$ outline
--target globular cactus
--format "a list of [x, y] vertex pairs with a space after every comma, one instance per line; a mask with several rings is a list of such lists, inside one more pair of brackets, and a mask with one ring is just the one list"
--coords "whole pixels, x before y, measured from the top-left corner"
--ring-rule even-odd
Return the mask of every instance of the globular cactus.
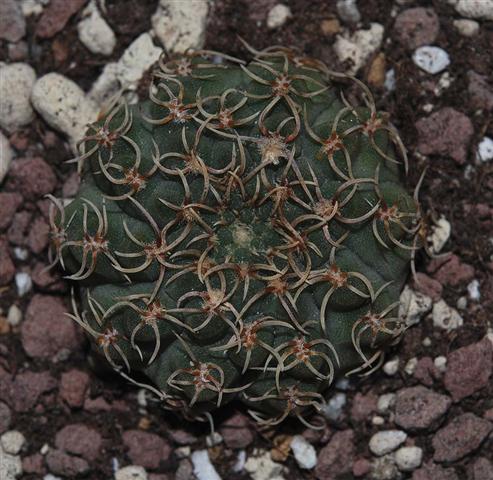
[[[249, 49], [255, 58], [249, 63], [215, 52], [200, 51], [159, 63], [147, 100], [132, 106], [119, 97], [89, 129], [77, 159], [82, 181], [77, 197], [64, 208], [58, 200], [52, 216], [53, 254], [81, 287], [81, 308], [72, 315], [93, 339], [94, 348], [126, 378], [157, 393], [167, 407], [198, 418], [234, 398], [242, 399], [257, 422], [274, 426], [292, 414], [308, 425], [305, 415], [324, 406], [324, 393], [338, 375], [369, 372], [381, 364], [383, 348], [397, 339], [405, 329], [397, 313], [398, 297], [421, 239], [422, 224], [417, 195], [410, 196], [401, 182], [408, 166], [403, 145], [385, 115], [377, 113], [370, 91], [357, 79], [330, 71], [323, 63], [286, 48], [273, 47], [259, 52]], [[339, 91], [344, 82], [352, 84], [363, 104], [354, 106]]]

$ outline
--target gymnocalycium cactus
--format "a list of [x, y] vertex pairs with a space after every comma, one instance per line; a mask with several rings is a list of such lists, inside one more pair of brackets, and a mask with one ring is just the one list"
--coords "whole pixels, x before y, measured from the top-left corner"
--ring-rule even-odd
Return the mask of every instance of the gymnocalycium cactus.
[[[255, 56], [250, 63], [215, 52], [199, 51], [168, 61], [161, 59], [146, 101], [129, 106], [122, 97], [113, 101], [81, 142], [78, 166], [83, 180], [77, 196], [65, 209], [58, 200], [52, 214], [53, 254], [81, 287], [81, 308], [72, 315], [93, 339], [94, 347], [126, 378], [157, 393], [167, 407], [197, 418], [234, 398], [241, 398], [259, 424], [275, 425], [291, 414], [310, 426], [304, 416], [309, 406], [319, 410], [324, 402], [324, 393], [337, 376], [357, 372], [364, 374], [380, 366], [383, 348], [401, 335], [405, 328], [397, 314], [398, 298], [416, 250], [422, 242], [422, 220], [416, 193], [410, 197], [400, 180], [407, 170], [406, 154], [399, 136], [383, 114], [377, 113], [370, 91], [358, 79], [330, 71], [323, 63], [281, 46], [250, 52]], [[345, 81], [358, 89], [363, 106], [352, 105], [338, 90]]]

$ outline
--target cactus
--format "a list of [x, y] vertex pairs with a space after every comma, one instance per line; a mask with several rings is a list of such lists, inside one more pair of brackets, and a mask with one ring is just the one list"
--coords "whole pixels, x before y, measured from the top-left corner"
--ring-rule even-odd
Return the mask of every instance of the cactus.
[[[115, 98], [82, 140], [77, 160], [82, 182], [76, 198], [67, 205], [55, 199], [51, 218], [53, 263], [59, 262], [81, 289], [81, 303], [72, 316], [91, 336], [94, 349], [126, 379], [153, 391], [167, 408], [201, 419], [212, 410], [238, 397], [260, 424], [276, 425], [289, 416], [296, 416], [307, 426], [310, 410], [323, 408], [325, 391], [341, 374], [367, 374], [382, 364], [384, 347], [398, 340], [405, 328], [397, 314], [398, 298], [423, 232], [417, 193], [409, 196], [401, 180], [407, 172], [406, 154], [398, 134], [385, 115], [377, 112], [370, 91], [358, 79], [330, 71], [323, 63], [281, 46], [258, 51], [249, 48], [254, 58], [250, 63], [215, 52], [199, 51], [159, 62], [147, 100], [128, 106], [123, 97]], [[344, 84], [351, 84], [355, 93], [350, 102], [339, 92]]]

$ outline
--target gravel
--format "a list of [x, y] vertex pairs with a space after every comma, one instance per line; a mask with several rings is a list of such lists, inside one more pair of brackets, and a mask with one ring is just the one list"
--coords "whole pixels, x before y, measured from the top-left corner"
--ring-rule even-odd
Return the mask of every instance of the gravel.
[[420, 447], [411, 446], [407, 447], [402, 447], [398, 449], [395, 453], [395, 461], [398, 468], [402, 471], [407, 472], [412, 471], [416, 469], [421, 465], [423, 456], [423, 451]]
[[290, 444], [294, 457], [300, 468], [305, 469], [313, 469], [317, 464], [317, 454], [315, 449], [303, 436], [299, 435], [295, 435], [292, 439]]
[[458, 312], [453, 308], [447, 305], [444, 300], [440, 300], [433, 305], [432, 313], [433, 325], [438, 328], [443, 330], [450, 331], [455, 330], [462, 326], [464, 322], [462, 318]]
[[101, 15], [96, 4], [93, 0], [83, 12], [84, 18], [77, 24], [78, 35], [80, 40], [90, 52], [107, 56], [111, 55], [116, 45], [116, 36], [111, 28]]
[[441, 72], [447, 68], [450, 64], [450, 59], [448, 53], [440, 47], [426, 45], [428, 46], [422, 46], [415, 50], [412, 57], [415, 64], [424, 71], [430, 74], [436, 74]]
[[266, 24], [269, 29], [275, 29], [280, 27], [286, 23], [286, 22], [292, 15], [291, 11], [289, 7], [283, 4], [277, 4], [268, 12]]
[[398, 430], [388, 430], [375, 433], [370, 439], [369, 444], [370, 451], [377, 456], [381, 456], [391, 452], [397, 449], [407, 439], [407, 435], [404, 431]]
[[[13, 152], [10, 146], [10, 143], [7, 137], [0, 131], [0, 185], [1, 185], [6, 175], [9, 170], [13, 156]], [[4, 222], [3, 218], [1, 221]]]
[[210, 460], [209, 455], [207, 450], [199, 450], [192, 453], [191, 458], [194, 467], [193, 471], [197, 479], [198, 480], [221, 480], [221, 478], [212, 464]]

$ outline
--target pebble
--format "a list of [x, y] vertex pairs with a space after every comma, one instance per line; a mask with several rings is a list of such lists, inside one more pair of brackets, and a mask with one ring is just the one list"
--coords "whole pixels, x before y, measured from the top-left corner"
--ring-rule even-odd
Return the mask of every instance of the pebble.
[[479, 23], [473, 20], [467, 19], [458, 19], [453, 21], [453, 25], [462, 36], [467, 37], [472, 37], [478, 34], [480, 28]]
[[475, 270], [473, 266], [463, 262], [455, 253], [450, 255], [432, 260], [427, 267], [430, 271], [434, 271], [433, 277], [444, 285], [449, 285], [456, 287], [464, 283], [468, 283], [475, 277]]
[[493, 424], [490, 422], [477, 416], [472, 413], [466, 413], [455, 417], [444, 427], [435, 434], [432, 440], [434, 451], [433, 459], [437, 462], [445, 462], [450, 463], [461, 459], [471, 452], [477, 449], [493, 430]]
[[394, 24], [394, 28], [397, 38], [402, 45], [408, 49], [413, 50], [424, 45], [432, 44], [436, 39], [439, 32], [439, 19], [433, 8], [416, 7], [407, 9], [401, 12], [397, 17]]
[[57, 73], [48, 73], [37, 80], [32, 91], [31, 97], [31, 101], [34, 107], [49, 125], [58, 130], [66, 134], [69, 138], [74, 149], [76, 143], [84, 136], [87, 129], [87, 124], [95, 121], [98, 114], [98, 108], [92, 101], [87, 98], [81, 88], [71, 80]]
[[383, 366], [383, 370], [387, 375], [391, 376], [395, 375], [398, 371], [400, 362], [398, 357], [396, 357], [391, 360], [387, 361]]
[[380, 457], [374, 460], [372, 464], [371, 475], [370, 479], [377, 480], [397, 480], [402, 478], [402, 477], [395, 463], [395, 459], [394, 454], [389, 454]]
[[479, 301], [481, 296], [480, 290], [479, 287], [480, 283], [477, 279], [473, 279], [467, 286], [468, 294], [470, 299], [474, 301]]
[[44, 7], [49, 3], [49, 0], [21, 0], [21, 6], [23, 14], [27, 17], [32, 15], [36, 15], [36, 16], [40, 15], [43, 11]]
[[414, 291], [406, 285], [406, 286], [400, 296], [399, 313], [399, 318], [403, 320], [406, 326], [409, 327], [418, 324], [423, 316], [432, 309], [432, 299], [422, 293]]
[[9, 169], [13, 156], [13, 152], [11, 148], [10, 143], [7, 137], [0, 131], [0, 186], [3, 181]]
[[356, 0], [338, 0], [336, 4], [337, 12], [339, 16], [344, 22], [351, 23], [358, 23], [361, 19], [361, 15], [358, 9], [357, 5]]
[[391, 68], [386, 73], [384, 83], [384, 88], [385, 88], [387, 92], [391, 92], [395, 90], [396, 82], [395, 73], [395, 69]]
[[446, 370], [447, 362], [447, 358], [444, 356], [436, 356], [434, 360], [434, 366], [442, 373], [444, 373]]
[[468, 83], [468, 93], [470, 97], [472, 107], [481, 110], [493, 110], [493, 88], [488, 81], [488, 76], [479, 74], [472, 70], [467, 71]]
[[106, 56], [111, 55], [116, 45], [116, 38], [114, 32], [101, 15], [96, 4], [93, 0], [83, 12], [83, 19], [78, 23], [77, 27], [79, 39], [86, 47], [90, 51], [95, 54], [101, 54]]
[[10, 306], [8, 311], [7, 318], [8, 323], [12, 326], [18, 326], [21, 322], [23, 317], [22, 312], [18, 306], [14, 304]]
[[6, 431], [7, 431], [11, 424], [12, 420], [12, 414], [10, 409], [8, 405], [7, 404], [0, 401], [0, 434]]
[[449, 54], [444, 50], [435, 46], [422, 46], [415, 50], [412, 58], [416, 65], [427, 73], [434, 74], [438, 73], [446, 69], [450, 63]]
[[255, 440], [255, 435], [251, 428], [249, 428], [249, 418], [238, 412], [229, 418], [221, 424], [220, 431], [221, 434], [227, 447], [233, 449], [243, 449], [249, 446]]
[[61, 450], [81, 457], [91, 462], [93, 462], [100, 456], [102, 448], [102, 438], [100, 433], [94, 429], [90, 428], [83, 424], [70, 424], [65, 426], [56, 433], [55, 442], [55, 446]]
[[463, 320], [457, 310], [447, 305], [443, 299], [436, 302], [433, 306], [432, 313], [433, 325], [438, 328], [445, 330], [449, 332], [458, 328], [463, 325]]
[[17, 42], [22, 38], [23, 38], [26, 32], [26, 24], [23, 12], [18, 0], [1, 0], [0, 29], [0, 39], [10, 42]]
[[333, 421], [337, 421], [341, 417], [343, 409], [347, 401], [347, 397], [345, 393], [339, 392], [330, 398], [326, 404], [322, 406], [320, 413], [329, 419]]
[[421, 448], [414, 446], [407, 447], [402, 447], [398, 449], [395, 453], [395, 462], [399, 470], [406, 472], [412, 471], [416, 469], [421, 465], [423, 456], [423, 451]]
[[317, 465], [315, 469], [315, 477], [321, 479], [329, 479], [347, 477], [347, 474], [351, 472], [355, 457], [354, 434], [353, 430], [348, 429], [346, 430], [338, 431], [333, 435], [328, 444], [323, 447], [319, 452]]
[[394, 393], [387, 393], [379, 396], [377, 403], [377, 409], [380, 413], [385, 414], [389, 413], [392, 407], [393, 408], [394, 407], [396, 399], [396, 394]]
[[188, 49], [200, 49], [203, 45], [205, 38], [206, 21], [209, 9], [209, 4], [207, 0], [198, 0], [186, 2], [171, 0], [160, 0], [159, 5], [151, 20], [154, 33], [158, 39], [168, 52], [184, 52]]
[[249, 456], [245, 464], [245, 469], [251, 476], [253, 480], [283, 480], [282, 474], [283, 466], [280, 464], [273, 461], [271, 457], [270, 452], [265, 450], [255, 449], [250, 457]]
[[[102, 73], [93, 85], [88, 95], [90, 99], [98, 103], [104, 102], [117, 92], [122, 88], [126, 90], [136, 90], [139, 82], [144, 74], [159, 58], [162, 52], [161, 48], [155, 46], [149, 33], [143, 33], [129, 45], [118, 62], [113, 62], [106, 65]], [[182, 4], [182, 2], [176, 2], [176, 4]]]
[[447, 367], [444, 379], [444, 386], [451, 395], [455, 402], [459, 401], [471, 395], [488, 386], [490, 377], [493, 371], [493, 348], [491, 342], [486, 338], [480, 341], [453, 351], [447, 356]]
[[218, 432], [214, 431], [206, 437], [206, 444], [208, 448], [210, 448], [218, 445], [222, 443], [223, 439], [222, 435]]
[[238, 473], [243, 471], [246, 463], [247, 455], [245, 450], [240, 450], [238, 453], [236, 462], [235, 463], [232, 468], [233, 472]]
[[23, 272], [19, 272], [15, 274], [15, 282], [17, 289], [18, 297], [22, 297], [32, 289], [32, 281], [31, 277], [29, 273]]
[[70, 370], [62, 373], [60, 384], [60, 396], [71, 408], [79, 408], [83, 405], [88, 388], [89, 390], [90, 379], [89, 375], [83, 371], [75, 369]]
[[376, 426], [380, 426], [384, 425], [385, 421], [385, 420], [382, 416], [376, 415], [372, 417], [372, 424]]
[[297, 463], [300, 468], [305, 469], [312, 469], [316, 467], [317, 461], [317, 456], [315, 448], [301, 435], [295, 435], [292, 439], [290, 445], [294, 456]]
[[192, 463], [194, 468], [193, 472], [198, 480], [221, 480], [221, 478], [212, 464], [210, 460], [209, 455], [207, 450], [199, 450], [192, 453], [191, 458]]
[[351, 74], [355, 74], [366, 62], [369, 57], [380, 48], [383, 39], [384, 27], [378, 23], [371, 23], [369, 29], [365, 30], [358, 30], [349, 37], [347, 33], [344, 35], [338, 35], [333, 47], [334, 51], [341, 62], [351, 61], [351, 64], [347, 71]]
[[493, 0], [454, 0], [455, 6], [455, 10], [461, 15], [465, 17], [471, 18], [475, 18], [483, 20], [493, 20]]
[[377, 456], [381, 456], [391, 452], [398, 448], [407, 439], [407, 435], [404, 431], [398, 430], [387, 430], [378, 432], [372, 436], [369, 442], [369, 447], [372, 453]]
[[2, 80], [0, 83], [0, 126], [9, 132], [12, 132], [32, 121], [34, 113], [29, 100], [30, 95], [36, 80], [36, 74], [34, 70], [30, 65], [23, 63], [14, 63], [10, 64], [5, 64], [0, 67], [0, 77]]
[[288, 18], [292, 16], [291, 11], [289, 7], [283, 4], [277, 4], [272, 7], [268, 13], [266, 22], [269, 29], [274, 29], [284, 25]]
[[430, 249], [432, 253], [437, 254], [441, 251], [446, 243], [450, 237], [451, 231], [451, 225], [449, 221], [445, 217], [441, 216], [434, 224], [431, 230], [431, 234], [427, 237], [427, 241], [430, 245]]
[[71, 17], [77, 13], [88, 0], [51, 0], [36, 24], [35, 35], [41, 38], [51, 38], [63, 29]]
[[443, 287], [440, 282], [421, 272], [417, 272], [413, 280], [412, 284], [414, 289], [429, 297], [434, 301], [438, 301], [441, 297], [443, 291]]
[[115, 472], [115, 480], [148, 480], [148, 476], [146, 471], [143, 467], [139, 466], [130, 465], [120, 469]]
[[24, 435], [20, 432], [15, 430], [11, 430], [4, 433], [0, 438], [1, 448], [7, 453], [13, 455], [17, 455], [22, 449], [26, 442]]
[[123, 433], [123, 443], [128, 449], [128, 455], [133, 463], [151, 469], [157, 469], [162, 461], [166, 461], [169, 457], [171, 453], [171, 447], [165, 439], [154, 433], [147, 432], [140, 430], [128, 430]]
[[430, 389], [423, 386], [417, 386], [400, 389], [397, 393], [395, 404], [395, 424], [407, 431], [415, 431], [424, 430], [434, 426], [445, 414], [452, 404], [450, 397], [437, 393]]
[[20, 456], [12, 455], [7, 453], [0, 447], [0, 478], [7, 480], [14, 480], [22, 474], [22, 464]]
[[409, 376], [413, 375], [415, 371], [418, 364], [418, 359], [415, 357], [413, 357], [407, 362], [404, 368], [404, 370]]
[[476, 157], [479, 161], [483, 162], [487, 162], [493, 160], [493, 139], [489, 137], [484, 137], [478, 145]]

